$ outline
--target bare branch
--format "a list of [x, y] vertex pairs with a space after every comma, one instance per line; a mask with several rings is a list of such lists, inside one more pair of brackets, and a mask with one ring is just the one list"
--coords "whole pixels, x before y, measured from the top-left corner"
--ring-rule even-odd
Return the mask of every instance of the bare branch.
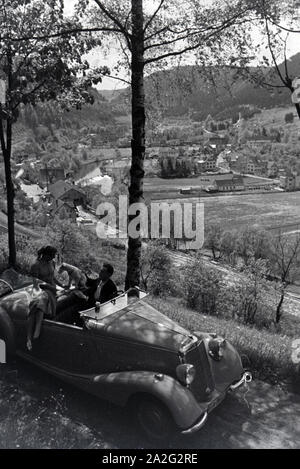
[[131, 61], [126, 50], [126, 49], [122, 43], [121, 39], [119, 38], [118, 37], [118, 41], [121, 48], [122, 52], [124, 55], [126, 59], [128, 67], [130, 68], [131, 62]]
[[119, 29], [124, 35], [129, 45], [131, 40], [131, 35], [128, 31], [115, 15], [114, 15], [108, 10], [107, 9], [100, 0], [94, 0], [95, 2], [101, 10]]
[[222, 25], [214, 27], [208, 29], [213, 31], [210, 34], [206, 35], [204, 39], [202, 36], [201, 40], [193, 45], [187, 46], [177, 51], [169, 52], [156, 57], [155, 57], [145, 60], [145, 65], [151, 63], [170, 57], [175, 56], [181, 55], [187, 52], [189, 52], [195, 50], [200, 47], [204, 43], [202, 42], [206, 41], [212, 37], [217, 33], [219, 33], [233, 24], [237, 17], [238, 18], [241, 14], [241, 12], [240, 12], [224, 22]]
[[154, 19], [157, 15], [160, 10], [165, 2], [165, 0], [161, 0], [160, 3], [156, 9], [153, 14], [146, 23], [144, 27], [143, 32], [145, 33], [148, 28]]
[[162, 29], [157, 30], [148, 36], [146, 36], [144, 40], [146, 41], [144, 42], [148, 41], [154, 37], [158, 36], [163, 33], [169, 31], [170, 31], [170, 27], [171, 26], [167, 25], [161, 28]]
[[284, 51], [284, 62], [286, 78], [286, 82], [291, 84], [292, 80], [290, 78], [288, 69], [287, 58], [286, 50], [287, 48], [287, 44], [288, 34], [285, 40]]
[[198, 43], [192, 46], [188, 46], [185, 48], [181, 49], [177, 51], [171, 52], [155, 57], [145, 60], [145, 65], [155, 62], [156, 62], [165, 58], [177, 56], [196, 49], [202, 44]]
[[283, 26], [274, 21], [273, 19], [268, 16], [268, 21], [277, 27], [284, 31], [291, 33], [300, 33], [300, 30], [293, 29], [286, 27]]
[[116, 76], [110, 75], [104, 75], [108, 78], [109, 78], [123, 82], [129, 85], [131, 85], [131, 82], [127, 80]]
[[168, 45], [173, 44], [182, 40], [186, 40], [192, 37], [192, 36], [200, 34], [204, 32], [205, 31], [200, 32], [198, 31], [194, 31], [196, 32], [191, 32], [191, 33], [184, 36], [179, 36], [171, 40], [167, 40], [163, 41], [160, 43], [154, 43], [150, 44], [147, 46], [145, 46], [144, 50], [146, 51], [152, 48], [156, 48]]
[[119, 29], [115, 28], [101, 27], [95, 27], [93, 28], [76, 28], [68, 30], [61, 31], [56, 33], [52, 33], [44, 35], [38, 36], [31, 36], [17, 37], [7, 37], [3, 38], [2, 39], [0, 35], [0, 40], [7, 39], [12, 42], [18, 42], [34, 40], [38, 41], [43, 40], [59, 37], [90, 32], [111, 32], [124, 33]]
[[[161, 32], [170, 32], [179, 35], [179, 37], [172, 39], [168, 41], [163, 41], [160, 43], [149, 45], [145, 47], [145, 51], [151, 48], [160, 47], [170, 44], [173, 44], [177, 42], [191, 38], [192, 36], [196, 36], [210, 31], [212, 32], [203, 39], [207, 40], [215, 34], [220, 32], [234, 24], [239, 24], [238, 18], [248, 11], [247, 7], [245, 10], [240, 11], [224, 21], [222, 24], [215, 26], [211, 25], [201, 29], [188, 32], [190, 28], [186, 28], [180, 31], [175, 31], [169, 26], [162, 29]], [[184, 48], [179, 51], [171, 52], [164, 54], [155, 58], [151, 58], [145, 61], [145, 64], [151, 63], [171, 56], [176, 56], [196, 49], [202, 45], [202, 42], [198, 41], [194, 46], [188, 46]], [[158, 35], [158, 32], [155, 32], [150, 36], [144, 40], [149, 40], [149, 39]], [[244, 24], [250, 20], [243, 19], [240, 24]], [[180, 36], [180, 34], [184, 34], [186, 32], [188, 33], [184, 36]]]
[[277, 62], [271, 41], [270, 31], [269, 29], [268, 20], [269, 19], [265, 18], [266, 31], [267, 33], [268, 45], [272, 58], [274, 64], [279, 77], [284, 85], [287, 87], [289, 87], [287, 82], [285, 80], [281, 72]]
[[260, 81], [259, 83], [260, 85], [265, 86], [271, 88], [275, 88], [282, 89], [287, 87], [284, 85], [277, 85], [269, 83], [264, 81]]

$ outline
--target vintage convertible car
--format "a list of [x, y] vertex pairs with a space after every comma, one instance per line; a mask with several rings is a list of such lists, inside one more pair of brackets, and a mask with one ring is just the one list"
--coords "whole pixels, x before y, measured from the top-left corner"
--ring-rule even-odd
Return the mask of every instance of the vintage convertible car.
[[101, 305], [99, 312], [95, 308], [78, 312], [82, 320], [82, 325], [68, 324], [44, 318], [40, 338], [34, 341], [32, 352], [26, 349], [26, 336], [28, 316], [28, 307], [33, 289], [31, 279], [25, 279], [14, 288], [7, 282], [0, 280], [0, 338], [6, 345], [7, 356], [17, 355], [40, 367], [59, 378], [101, 398], [123, 406], [128, 404], [132, 405], [139, 425], [152, 438], [164, 438], [169, 435], [172, 427], [187, 435], [200, 429], [205, 423], [210, 412], [222, 401], [229, 390], [234, 390], [251, 380], [251, 373], [244, 370], [240, 356], [230, 343], [217, 335], [203, 332], [189, 332], [151, 306], [144, 292], [138, 291], [139, 298], [132, 298], [129, 292], [125, 292], [112, 301]]

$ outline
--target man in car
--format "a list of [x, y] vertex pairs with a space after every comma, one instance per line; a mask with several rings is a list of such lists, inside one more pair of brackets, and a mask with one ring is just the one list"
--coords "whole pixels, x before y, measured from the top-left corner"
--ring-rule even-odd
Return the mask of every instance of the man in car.
[[104, 303], [112, 299], [117, 296], [117, 288], [111, 277], [113, 275], [114, 269], [112, 265], [108, 263], [104, 263], [102, 268], [99, 274], [99, 276], [95, 291], [93, 293], [93, 300], [96, 302]]

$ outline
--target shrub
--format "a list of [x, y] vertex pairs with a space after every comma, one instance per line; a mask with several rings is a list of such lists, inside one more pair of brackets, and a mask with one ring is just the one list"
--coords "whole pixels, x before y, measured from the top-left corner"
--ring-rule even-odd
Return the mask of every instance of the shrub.
[[198, 311], [207, 314], [217, 314], [218, 297], [219, 297], [222, 278], [222, 275], [214, 269], [206, 266], [200, 258], [196, 258], [195, 260], [191, 260], [190, 264], [186, 265], [182, 273], [181, 286], [182, 295], [186, 302], [187, 306], [194, 308]]
[[285, 122], [288, 123], [293, 123], [294, 119], [294, 117], [293, 112], [292, 112], [285, 114]]
[[146, 247], [143, 248], [141, 263], [141, 273], [142, 287], [157, 296], [164, 296], [170, 294], [174, 289], [174, 283], [171, 259], [167, 250], [163, 245], [155, 242], [149, 242]]

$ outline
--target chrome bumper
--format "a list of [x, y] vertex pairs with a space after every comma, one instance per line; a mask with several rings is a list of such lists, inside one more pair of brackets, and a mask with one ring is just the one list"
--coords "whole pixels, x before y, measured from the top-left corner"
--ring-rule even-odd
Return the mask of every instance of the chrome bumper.
[[[185, 430], [181, 431], [182, 434], [191, 434], [198, 431], [199, 430], [204, 426], [207, 420], [208, 416], [208, 411], [206, 411], [203, 415], [200, 420], [196, 422], [193, 426]], [[229, 387], [229, 389], [234, 390], [238, 389], [241, 386], [246, 383], [248, 383], [252, 381], [252, 374], [248, 371], [243, 374], [241, 378], [237, 383], [233, 384]], [[223, 395], [225, 398], [225, 393]]]
[[202, 428], [206, 422], [206, 421], [208, 417], [208, 413], [206, 411], [203, 415], [203, 416], [198, 422], [188, 429], [181, 431], [182, 434], [191, 434], [195, 432], [196, 432]]
[[240, 380], [236, 383], [231, 385], [230, 388], [231, 390], [235, 390], [241, 386], [245, 383], [248, 383], [252, 381], [252, 375], [249, 371], [245, 372]]

